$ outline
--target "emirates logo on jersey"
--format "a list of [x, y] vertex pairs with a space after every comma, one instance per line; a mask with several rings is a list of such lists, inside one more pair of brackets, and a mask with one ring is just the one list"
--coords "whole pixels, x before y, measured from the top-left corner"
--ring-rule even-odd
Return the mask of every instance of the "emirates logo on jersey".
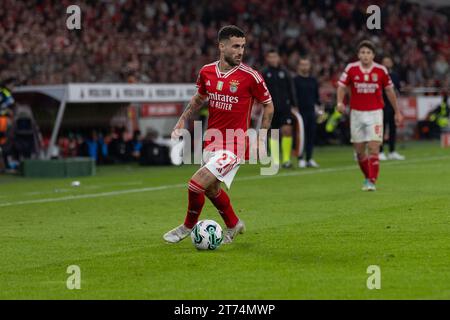
[[239, 81], [235, 80], [231, 80], [229, 84], [230, 84], [230, 88], [229, 88], [231, 93], [236, 93], [238, 89]]
[[232, 110], [233, 104], [235, 104], [239, 103], [239, 97], [235, 96], [219, 94], [215, 92], [216, 93], [208, 93], [209, 100], [209, 104], [211, 107], [223, 110], [230, 111]]

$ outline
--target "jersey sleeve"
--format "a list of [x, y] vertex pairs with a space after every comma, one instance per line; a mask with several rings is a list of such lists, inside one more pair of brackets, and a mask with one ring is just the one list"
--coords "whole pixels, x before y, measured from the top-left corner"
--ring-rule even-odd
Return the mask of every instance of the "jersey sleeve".
[[205, 86], [204, 76], [202, 71], [204, 70], [202, 68], [199, 72], [197, 79], [196, 84], [198, 91], [199, 94], [203, 96], [207, 95], [206, 84]]
[[346, 87], [351, 83], [351, 79], [349, 75], [350, 69], [350, 68], [351, 67], [347, 66], [344, 71], [341, 75], [338, 81], [338, 85], [341, 86]]
[[263, 78], [258, 73], [259, 77], [255, 78], [252, 78], [252, 84], [250, 88], [252, 96], [260, 103], [262, 104], [266, 104], [272, 101], [272, 98], [267, 87], [265, 82]]

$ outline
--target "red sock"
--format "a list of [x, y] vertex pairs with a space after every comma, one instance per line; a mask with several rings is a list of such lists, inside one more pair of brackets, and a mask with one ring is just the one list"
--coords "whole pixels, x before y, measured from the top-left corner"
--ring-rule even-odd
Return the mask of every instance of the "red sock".
[[222, 189], [220, 189], [217, 195], [213, 198], [209, 198], [213, 204], [218, 210], [228, 228], [232, 228], [235, 227], [238, 221], [239, 220], [234, 211], [231, 205], [229, 197], [226, 192]]
[[204, 194], [205, 190], [199, 184], [192, 180], [190, 180], [188, 186], [188, 207], [187, 214], [185, 220], [184, 225], [189, 228], [193, 228], [198, 221], [201, 211], [205, 202], [205, 198]]
[[369, 169], [369, 175], [368, 179], [373, 183], [375, 183], [378, 177], [379, 171], [379, 155], [377, 154], [373, 154], [368, 157]]
[[358, 155], [358, 161], [360, 168], [364, 175], [366, 179], [369, 179], [370, 174], [369, 161], [368, 157], [365, 155], [362, 156]]

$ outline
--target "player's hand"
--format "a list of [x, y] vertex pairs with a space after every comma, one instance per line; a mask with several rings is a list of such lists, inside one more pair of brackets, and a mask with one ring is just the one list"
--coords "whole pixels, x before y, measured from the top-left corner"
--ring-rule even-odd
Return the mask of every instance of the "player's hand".
[[395, 122], [396, 126], [399, 126], [403, 121], [403, 116], [400, 112], [396, 112], [394, 118], [395, 118]]
[[184, 121], [181, 121], [176, 124], [171, 134], [172, 141], [173, 140], [178, 140], [182, 135], [182, 129], [184, 129]]
[[338, 103], [336, 107], [336, 108], [338, 112], [343, 113], [345, 112], [345, 107], [344, 103]]

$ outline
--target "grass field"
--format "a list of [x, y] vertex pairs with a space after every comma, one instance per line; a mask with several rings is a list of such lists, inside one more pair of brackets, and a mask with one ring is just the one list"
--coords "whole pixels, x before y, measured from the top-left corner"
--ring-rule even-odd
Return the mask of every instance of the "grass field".
[[[316, 159], [321, 165], [321, 169], [283, 170], [276, 176], [260, 176], [258, 166], [242, 166], [230, 192], [234, 208], [247, 225], [247, 233], [238, 237], [234, 243], [210, 252], [197, 252], [189, 240], [173, 245], [162, 241], [162, 234], [181, 223], [184, 218], [187, 200], [186, 183], [197, 167], [191, 166], [163, 168], [130, 166], [98, 167], [96, 177], [82, 178], [80, 188], [71, 187], [71, 179], [28, 179], [0, 175], [0, 232], [1, 246], [0, 269], [0, 299], [450, 299], [450, 150], [440, 148], [437, 143], [409, 143], [401, 150], [408, 158], [402, 162], [382, 162], [378, 191], [374, 193], [360, 191], [362, 176], [353, 159], [350, 147], [331, 147], [317, 148]], [[81, 290], [67, 290], [68, 265], [78, 265], [81, 269]], [[369, 290], [366, 286], [369, 265], [378, 265], [381, 270], [381, 290]], [[201, 217], [223, 222], [211, 204], [207, 202]]]

